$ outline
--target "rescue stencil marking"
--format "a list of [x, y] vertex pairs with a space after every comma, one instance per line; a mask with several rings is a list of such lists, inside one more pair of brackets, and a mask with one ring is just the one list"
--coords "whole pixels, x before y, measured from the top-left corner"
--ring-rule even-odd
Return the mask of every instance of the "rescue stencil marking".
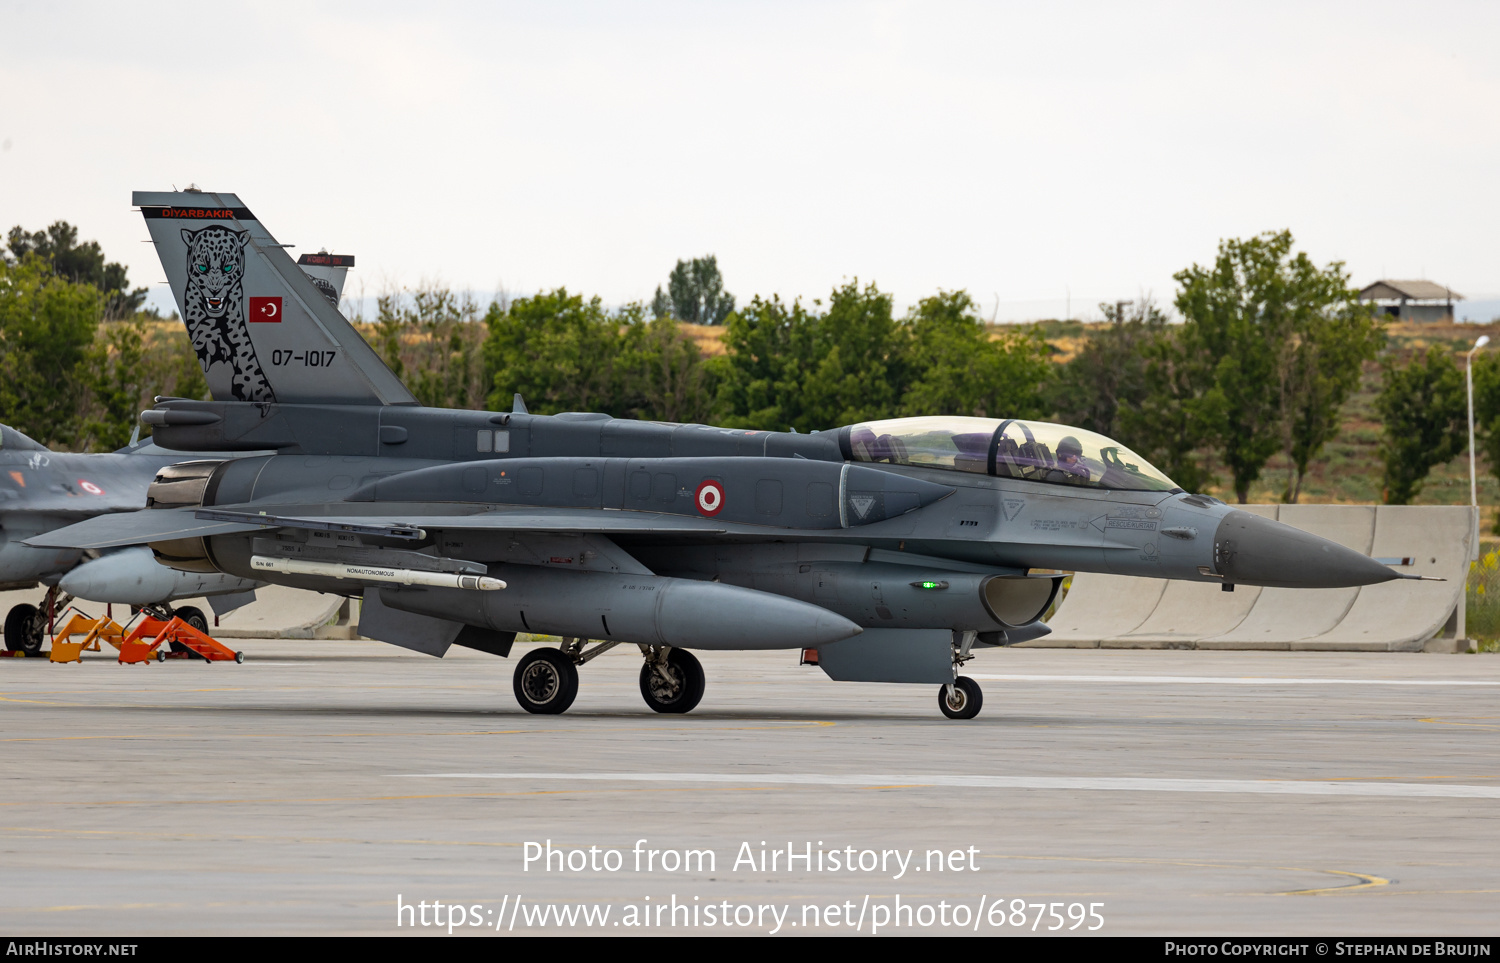
[[725, 500], [723, 489], [719, 482], [711, 480], [706, 480], [699, 485], [696, 491], [696, 503], [700, 512], [707, 516], [714, 516], [722, 510]]

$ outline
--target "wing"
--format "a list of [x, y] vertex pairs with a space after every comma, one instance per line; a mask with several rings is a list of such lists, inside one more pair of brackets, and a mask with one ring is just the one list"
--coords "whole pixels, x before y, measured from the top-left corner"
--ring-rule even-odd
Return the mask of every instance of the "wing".
[[154, 509], [98, 516], [84, 521], [35, 536], [24, 541], [32, 547], [101, 549], [140, 545], [153, 542], [251, 531], [268, 527], [264, 525], [203, 520], [195, 518], [193, 509]]
[[394, 513], [390, 505], [380, 505], [380, 513], [329, 515], [319, 511], [299, 511], [299, 506], [236, 511], [237, 506], [211, 509], [152, 509], [91, 519], [26, 540], [32, 546], [105, 549], [152, 542], [284, 528], [359, 533], [395, 538], [423, 538], [415, 529], [557, 533], [733, 535], [766, 536], [771, 533], [762, 526], [723, 523], [691, 516], [621, 510], [505, 508], [443, 514], [433, 514], [430, 504], [419, 514]]

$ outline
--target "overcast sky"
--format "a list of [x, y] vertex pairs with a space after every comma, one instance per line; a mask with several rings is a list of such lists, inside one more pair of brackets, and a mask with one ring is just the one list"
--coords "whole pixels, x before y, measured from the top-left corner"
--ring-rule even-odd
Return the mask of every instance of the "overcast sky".
[[904, 305], [941, 289], [963, 288], [1002, 318], [1056, 312], [1070, 296], [1075, 316], [1102, 299], [1173, 295], [1172, 273], [1213, 258], [1218, 240], [1287, 227], [1316, 262], [1345, 261], [1358, 286], [1380, 277], [1429, 277], [1471, 296], [1500, 297], [1496, 244], [1500, 147], [1500, 4], [1488, 3], [790, 3], [282, 4], [0, 3], [0, 229], [70, 220], [143, 284], [164, 279], [130, 191], [196, 185], [238, 194], [281, 242], [357, 255], [350, 293], [431, 279], [480, 292], [566, 287], [616, 303], [649, 298], [678, 258], [715, 253], [731, 292], [819, 298], [846, 278], [875, 282]]

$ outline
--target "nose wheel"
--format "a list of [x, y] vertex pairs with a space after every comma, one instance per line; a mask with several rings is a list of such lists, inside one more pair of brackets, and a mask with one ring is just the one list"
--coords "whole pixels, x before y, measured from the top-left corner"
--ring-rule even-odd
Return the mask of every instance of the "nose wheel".
[[941, 686], [938, 695], [939, 708], [948, 719], [971, 719], [978, 715], [982, 707], [983, 701], [982, 691], [977, 682], [967, 676], [958, 676], [952, 684]]
[[648, 655], [640, 674], [640, 691], [649, 708], [661, 713], [687, 713], [697, 706], [704, 693], [706, 682], [701, 663], [689, 652], [683, 649], [660, 647]]

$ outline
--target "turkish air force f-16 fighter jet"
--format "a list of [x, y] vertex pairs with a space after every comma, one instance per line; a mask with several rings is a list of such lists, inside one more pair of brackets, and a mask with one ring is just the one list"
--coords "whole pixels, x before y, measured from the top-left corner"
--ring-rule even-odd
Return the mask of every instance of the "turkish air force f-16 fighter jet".
[[141, 415], [163, 443], [181, 451], [274, 450], [271, 456], [200, 460], [165, 468], [151, 486], [147, 511], [92, 520], [30, 542], [96, 550], [148, 543], [158, 559], [177, 570], [223, 573], [362, 598], [361, 634], [440, 657], [454, 643], [506, 657], [518, 632], [560, 636], [562, 645], [529, 651], [513, 672], [514, 696], [532, 713], [564, 712], [576, 694], [580, 667], [616, 644], [640, 647], [642, 697], [657, 712], [687, 712], [702, 698], [705, 675], [693, 651], [796, 648], [834, 679], [937, 684], [943, 713], [969, 719], [981, 708], [981, 689], [957, 670], [979, 650], [1039, 637], [1064, 569], [1288, 588], [1354, 586], [1400, 577], [1384, 564], [1332, 542], [1182, 490], [1134, 453], [1105, 437], [1063, 426], [1010, 419], [923, 417], [871, 422], [808, 435], [631, 421], [592, 413], [529, 415], [519, 397], [510, 413], [422, 408], [234, 195], [136, 193], [215, 393], [213, 402], [166, 399]]
[[[23, 544], [23, 539], [100, 514], [138, 511], [146, 506], [149, 485], [164, 467], [195, 456], [169, 451], [149, 441], [135, 442], [115, 453], [81, 454], [53, 452], [15, 429], [0, 425], [0, 590], [28, 589], [43, 583], [48, 589], [38, 605], [14, 605], [4, 616], [5, 648], [34, 655], [42, 650], [50, 616], [60, 613], [74, 597], [104, 603], [126, 604], [146, 608], [161, 617], [180, 616], [199, 631], [209, 629], [207, 615], [193, 606], [173, 608], [173, 601], [206, 596], [215, 612], [221, 615], [253, 600], [253, 590], [265, 581], [210, 571], [181, 571], [157, 564], [151, 551], [143, 546], [122, 548], [104, 553], [55, 548], [41, 549]], [[298, 263], [320, 294], [337, 307], [353, 256], [323, 253], [302, 255]]]

